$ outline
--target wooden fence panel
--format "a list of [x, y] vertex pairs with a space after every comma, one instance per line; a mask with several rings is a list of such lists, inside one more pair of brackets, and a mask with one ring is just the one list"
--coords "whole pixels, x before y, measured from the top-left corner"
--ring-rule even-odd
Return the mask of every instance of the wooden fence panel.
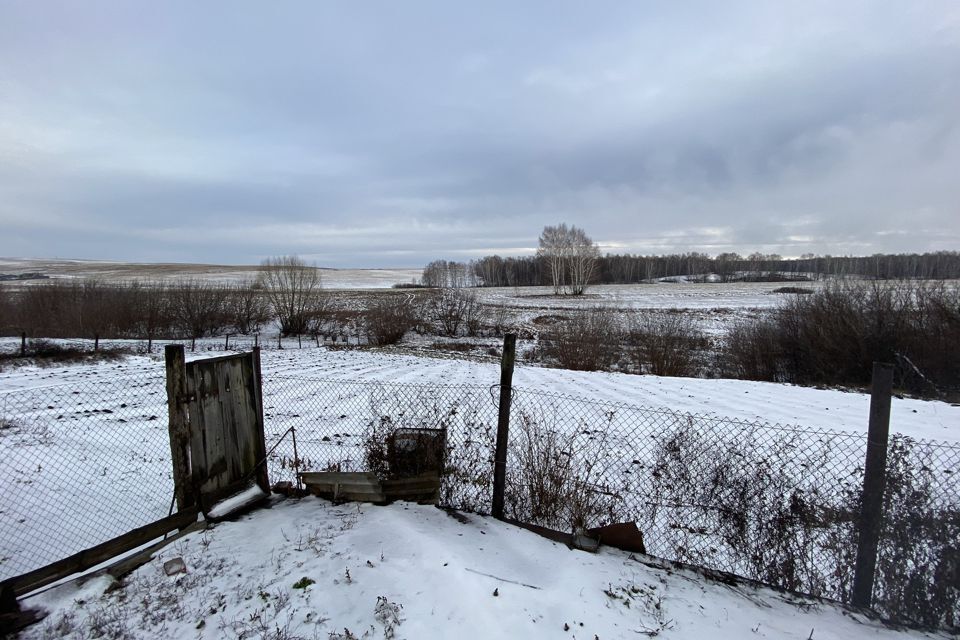
[[192, 362], [187, 365], [187, 384], [188, 408], [191, 448], [191, 475], [205, 505], [209, 505], [246, 487], [253, 478], [265, 492], [270, 492], [264, 461], [265, 451], [259, 377], [259, 360], [255, 352]]

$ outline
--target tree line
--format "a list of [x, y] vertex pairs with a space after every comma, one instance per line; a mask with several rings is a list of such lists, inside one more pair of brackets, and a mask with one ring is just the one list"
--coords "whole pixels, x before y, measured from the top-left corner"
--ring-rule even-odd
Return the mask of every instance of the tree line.
[[285, 335], [309, 334], [320, 330], [328, 300], [322, 295], [320, 271], [292, 255], [263, 261], [257, 277], [230, 284], [191, 279], [169, 282], [134, 281], [121, 283], [109, 283], [96, 279], [71, 280], [51, 279], [44, 283], [15, 289], [0, 287], [0, 333], [50, 337], [103, 337], [144, 339], [150, 342], [163, 336], [193, 339], [230, 333], [252, 334], [275, 322]]
[[[722, 253], [715, 256], [697, 252], [657, 255], [608, 254], [595, 256], [588, 283], [597, 284], [634, 284], [665, 278], [699, 276], [714, 274], [722, 282], [803, 279], [820, 279], [849, 276], [879, 279], [960, 279], [960, 251], [941, 251], [921, 254], [880, 254], [859, 257], [806, 254], [798, 258], [785, 258], [776, 254], [753, 253], [745, 256], [737, 253]], [[513, 257], [489, 256], [468, 262], [435, 261], [426, 266], [424, 284], [438, 287], [434, 282], [445, 281], [447, 271], [459, 274], [454, 280], [464, 286], [514, 287], [521, 286], [556, 286], [556, 257], [539, 252], [536, 256]]]

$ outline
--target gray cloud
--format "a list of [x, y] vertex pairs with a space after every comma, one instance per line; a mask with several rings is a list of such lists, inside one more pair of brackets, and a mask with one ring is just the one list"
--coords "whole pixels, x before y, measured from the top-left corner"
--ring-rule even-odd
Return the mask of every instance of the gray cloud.
[[960, 248], [960, 9], [945, 0], [931, 3], [807, 3], [793, 7], [704, 2], [657, 8], [630, 3], [523, 6], [495, 3], [469, 9], [442, 2], [339, 6], [302, 2], [271, 9], [256, 3], [5, 4], [0, 33], [0, 255], [250, 263], [277, 253], [298, 252], [328, 266], [418, 266], [431, 259], [531, 251], [543, 225], [564, 221], [582, 226], [609, 251], [776, 251], [787, 255], [952, 249]]

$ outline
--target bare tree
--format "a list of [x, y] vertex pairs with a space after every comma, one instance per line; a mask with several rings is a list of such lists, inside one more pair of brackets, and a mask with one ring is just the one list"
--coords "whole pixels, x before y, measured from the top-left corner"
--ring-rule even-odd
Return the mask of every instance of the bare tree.
[[140, 336], [147, 337], [147, 352], [152, 352], [153, 341], [161, 335], [169, 331], [175, 324], [174, 308], [172, 304], [169, 287], [163, 282], [148, 283], [142, 284], [136, 281], [129, 285], [128, 294], [135, 305], [136, 310], [134, 318], [134, 331]]
[[227, 311], [230, 322], [237, 331], [242, 334], [248, 334], [258, 332], [260, 327], [270, 321], [271, 317], [270, 304], [258, 283], [251, 280], [244, 280], [231, 287], [227, 299]]
[[599, 255], [599, 249], [589, 236], [580, 228], [574, 226], [569, 229], [569, 244], [568, 265], [570, 284], [570, 293], [575, 296], [584, 294], [588, 285], [593, 277]]
[[307, 265], [299, 256], [284, 256], [265, 259], [261, 264], [259, 282], [262, 286], [284, 335], [295, 335], [309, 333], [312, 321], [319, 315], [323, 302], [320, 292], [321, 288], [321, 273], [315, 266]]
[[15, 315], [16, 309], [16, 304], [12, 292], [7, 288], [0, 284], [0, 335], [12, 334], [16, 326], [16, 319]]
[[555, 296], [563, 293], [566, 282], [566, 260], [569, 249], [568, 238], [569, 230], [564, 222], [557, 226], [545, 226], [539, 240], [537, 255], [545, 260], [550, 274]]
[[540, 236], [537, 256], [546, 261], [555, 294], [568, 293], [572, 295], [582, 295], [593, 277], [599, 255], [599, 249], [589, 236], [581, 229], [575, 226], [568, 227], [564, 222], [557, 226], [546, 226]]
[[225, 322], [225, 306], [227, 289], [219, 285], [198, 280], [185, 280], [177, 283], [171, 290], [171, 295], [177, 327], [194, 342], [198, 337], [217, 335], [223, 329]]
[[431, 262], [424, 268], [421, 280], [423, 286], [441, 288], [461, 288], [475, 285], [475, 277], [473, 271], [468, 264], [452, 261], [436, 260]]

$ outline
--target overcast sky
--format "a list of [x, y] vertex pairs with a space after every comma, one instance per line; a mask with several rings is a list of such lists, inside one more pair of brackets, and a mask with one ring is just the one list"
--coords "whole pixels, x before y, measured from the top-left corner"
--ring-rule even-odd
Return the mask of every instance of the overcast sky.
[[543, 226], [563, 222], [583, 227], [605, 251], [644, 253], [684, 251], [860, 254], [960, 249], [960, 2], [946, 1], [662, 2], [430, 2], [68, 2], [0, 0], [0, 256], [251, 263], [271, 255], [296, 253], [327, 267], [421, 266], [429, 260], [530, 253]]

